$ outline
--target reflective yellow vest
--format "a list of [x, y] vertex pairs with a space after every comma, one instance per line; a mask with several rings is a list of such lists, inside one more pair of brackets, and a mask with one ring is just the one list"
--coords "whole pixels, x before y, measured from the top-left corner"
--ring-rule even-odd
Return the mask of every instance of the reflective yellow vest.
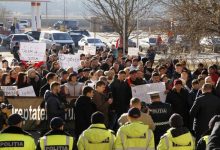
[[172, 136], [171, 132], [172, 128], [171, 129], [167, 131], [167, 133], [162, 136], [159, 143], [157, 147], [157, 150], [193, 150], [195, 149], [195, 145], [193, 137], [190, 132], [184, 134], [177, 137], [172, 137]]
[[152, 131], [153, 130], [150, 130], [148, 125], [145, 125], [141, 122], [134, 122], [121, 126], [118, 131], [116, 136], [115, 147], [116, 150], [154, 150], [155, 148], [154, 139], [154, 135]]
[[17, 134], [11, 133], [13, 134], [7, 133], [1, 133], [0, 136], [0, 150], [35, 150], [36, 148], [36, 146], [34, 140], [31, 136], [22, 134]]
[[77, 144], [78, 150], [112, 150], [114, 146], [114, 143], [115, 137], [113, 133], [113, 131], [106, 129], [105, 125], [103, 124], [92, 124], [88, 129], [83, 132], [80, 136]]
[[68, 150], [72, 150], [73, 146], [73, 137], [64, 135], [47, 135], [49, 136], [44, 136], [40, 138], [40, 144], [41, 150], [46, 150], [57, 149]]
[[203, 136], [203, 140], [205, 141], [207, 147], [208, 141], [209, 136], [207, 135], [205, 136]]

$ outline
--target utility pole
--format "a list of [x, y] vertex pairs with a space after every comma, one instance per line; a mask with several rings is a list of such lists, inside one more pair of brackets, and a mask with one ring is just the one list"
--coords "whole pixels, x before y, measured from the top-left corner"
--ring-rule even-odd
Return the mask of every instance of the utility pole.
[[139, 0], [137, 0], [137, 42], [136, 47], [139, 48]]
[[126, 23], [127, 9], [127, 0], [125, 0], [124, 3], [124, 15], [123, 28], [123, 56], [125, 56], [126, 46], [126, 25], [127, 27]]

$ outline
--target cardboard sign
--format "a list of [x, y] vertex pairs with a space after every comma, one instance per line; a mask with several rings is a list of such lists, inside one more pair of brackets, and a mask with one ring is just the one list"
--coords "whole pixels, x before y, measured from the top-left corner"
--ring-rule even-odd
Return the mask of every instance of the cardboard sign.
[[1, 86], [1, 88], [4, 92], [5, 96], [17, 96], [17, 86]]
[[133, 48], [128, 48], [128, 55], [131, 56], [138, 56], [139, 52], [139, 48], [135, 48], [131, 47]]
[[73, 67], [74, 71], [78, 71], [77, 70], [80, 65], [80, 55], [78, 54], [73, 55], [67, 54], [59, 54], [59, 62], [61, 67], [65, 69], [70, 68], [68, 67]]
[[161, 102], [165, 102], [166, 98], [166, 94], [164, 93], [166, 89], [165, 84], [164, 82], [159, 82], [161, 83], [144, 84], [144, 85], [135, 86], [131, 88], [132, 90], [132, 97], [136, 97], [140, 99], [140, 100], [145, 102], [147, 103], [151, 103], [150, 95], [147, 93], [155, 92], [159, 92]]
[[84, 54], [86, 55], [90, 54], [91, 55], [96, 55], [96, 46], [84, 46]]
[[33, 86], [31, 86], [27, 87], [18, 89], [18, 95], [21, 96], [27, 97], [36, 96], [35, 92], [33, 88]]
[[20, 55], [20, 59], [24, 61], [32, 61], [36, 62], [41, 61], [46, 61], [46, 43], [35, 43], [21, 42], [20, 45], [19, 53]]

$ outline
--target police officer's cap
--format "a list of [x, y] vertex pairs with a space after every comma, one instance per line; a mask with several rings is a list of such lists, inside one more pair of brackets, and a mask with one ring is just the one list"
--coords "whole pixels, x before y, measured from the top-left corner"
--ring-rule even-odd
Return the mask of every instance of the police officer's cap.
[[153, 92], [146, 93], [151, 96], [150, 97], [151, 99], [160, 98], [159, 92], [157, 91], [155, 91]]
[[50, 127], [53, 129], [57, 129], [64, 125], [64, 123], [63, 119], [62, 119], [59, 117], [55, 117], [51, 119], [53, 120], [50, 121]]
[[137, 108], [130, 108], [128, 111], [128, 116], [134, 118], [139, 118], [141, 115], [141, 113], [139, 109]]
[[18, 124], [23, 121], [24, 121], [24, 119], [21, 115], [17, 114], [13, 114], [9, 116], [8, 121], [7, 121], [9, 126], [17, 125]]
[[184, 123], [183, 124], [183, 120], [182, 116], [176, 113], [172, 115], [169, 120], [170, 126], [175, 128], [182, 127]]

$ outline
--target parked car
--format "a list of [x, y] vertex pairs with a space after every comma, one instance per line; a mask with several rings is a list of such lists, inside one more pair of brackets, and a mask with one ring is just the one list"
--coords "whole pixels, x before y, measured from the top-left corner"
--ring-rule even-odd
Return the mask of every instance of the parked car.
[[[113, 45], [117, 46], [115, 45], [117, 45], [116, 42], [117, 44], [117, 39], [112, 39], [112, 41], [111, 39], [109, 43], [107, 43], [107, 45], [109, 48]], [[136, 47], [136, 44], [133, 40], [129, 39], [128, 42], [128, 47]]]
[[12, 50], [15, 45], [16, 42], [20, 43], [21, 42], [37, 42], [34, 38], [28, 35], [24, 34], [12, 34], [7, 37], [8, 38], [3, 39], [2, 43], [3, 44], [1, 45], [6, 47], [6, 49]]
[[140, 39], [139, 42], [139, 49], [142, 53], [142, 51], [147, 51], [148, 50], [150, 46], [149, 39], [145, 39], [147, 38], [143, 39]]
[[23, 33], [26, 34], [32, 37], [36, 40], [39, 40], [41, 32], [37, 31], [30, 31]]
[[204, 50], [207, 49], [211, 49], [213, 52], [218, 53], [220, 52], [220, 37], [216, 36], [212, 36], [214, 37], [205, 37], [200, 40], [200, 44], [203, 48]]
[[75, 44], [70, 35], [66, 32], [62, 32], [55, 30], [51, 30], [53, 31], [45, 31], [41, 32], [39, 41], [41, 42], [45, 42], [47, 46], [46, 46], [49, 50], [54, 43], [57, 47], [61, 47], [65, 45], [72, 45], [74, 48]]
[[92, 46], [96, 46], [97, 49], [104, 48], [107, 46], [100, 40], [101, 39], [89, 37], [85, 37], [81, 39], [78, 43], [78, 44], [81, 48], [85, 46], [85, 45]]
[[91, 36], [89, 32], [86, 30], [72, 30], [68, 32], [71, 33], [80, 34], [88, 37], [90, 37]]
[[19, 23], [20, 26], [24, 26], [25, 28], [30, 27], [30, 22], [27, 20], [20, 20]]
[[59, 30], [60, 30], [62, 25], [66, 27], [66, 29], [73, 30], [77, 30], [78, 28], [78, 21], [66, 20], [62, 21], [56, 21], [58, 22], [54, 23], [53, 28]]
[[78, 42], [85, 36], [79, 33], [69, 32], [68, 32], [70, 35], [75, 44], [75, 48], [76, 47], [80, 46], [78, 44]]

